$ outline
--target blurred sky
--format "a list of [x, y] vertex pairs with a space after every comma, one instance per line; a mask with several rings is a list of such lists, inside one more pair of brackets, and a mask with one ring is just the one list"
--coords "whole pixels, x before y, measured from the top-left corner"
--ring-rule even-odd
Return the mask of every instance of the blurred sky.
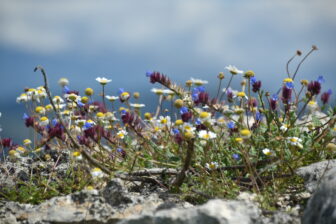
[[299, 49], [305, 53], [309, 51], [313, 43], [320, 48], [302, 66], [298, 78], [314, 79], [321, 74], [327, 81], [324, 86], [324, 90], [334, 87], [336, 66], [336, 0], [262, 0], [258, 1], [244, 0], [231, 1], [227, 0], [116, 0], [112, 1], [66, 0], [51, 1], [41, 0], [0, 0], [0, 74], [1, 80], [0, 97], [1, 125], [3, 129], [1, 136], [5, 137], [12, 136], [17, 142], [27, 137], [28, 133], [21, 119], [25, 106], [16, 104], [16, 97], [22, 92], [24, 87], [36, 87], [43, 84], [41, 74], [32, 72], [36, 65], [43, 65], [49, 75], [49, 80], [53, 93], [61, 94], [56, 81], [62, 77], [67, 77], [70, 81], [72, 89], [82, 90], [87, 87], [92, 87], [98, 92], [99, 84], [94, 80], [98, 76], [105, 76], [114, 80], [107, 86], [107, 94], [114, 95], [121, 86], [130, 91], [140, 91], [146, 104], [151, 106], [156, 98], [149, 90], [153, 87], [144, 76], [146, 70], [158, 70], [181, 83], [191, 77], [209, 80], [208, 88], [214, 92], [216, 87], [216, 75], [224, 69], [226, 65], [232, 64], [243, 70], [251, 69], [255, 71], [257, 78], [262, 80], [264, 88], [274, 92], [280, 87], [282, 78], [286, 77], [285, 66], [288, 59]]

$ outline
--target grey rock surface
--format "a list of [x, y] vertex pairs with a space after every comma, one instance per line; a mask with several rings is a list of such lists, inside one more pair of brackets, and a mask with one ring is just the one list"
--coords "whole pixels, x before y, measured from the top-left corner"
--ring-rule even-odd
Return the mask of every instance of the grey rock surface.
[[320, 223], [327, 224], [336, 224], [336, 168], [332, 168], [326, 173], [320, 185], [308, 202], [307, 206], [304, 212], [302, 219], [302, 224], [316, 224]]
[[335, 167], [336, 167], [336, 160], [330, 160], [326, 161], [323, 161], [309, 165], [309, 166], [302, 167], [296, 170], [296, 174], [302, 177], [305, 181], [305, 186], [307, 190], [311, 193], [314, 192], [320, 183], [324, 175], [325, 175], [327, 171]]

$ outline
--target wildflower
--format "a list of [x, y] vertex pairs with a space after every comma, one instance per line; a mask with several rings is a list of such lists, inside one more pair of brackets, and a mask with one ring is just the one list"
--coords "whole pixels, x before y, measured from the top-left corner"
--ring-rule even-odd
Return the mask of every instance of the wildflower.
[[126, 156], [126, 151], [125, 150], [121, 148], [117, 148], [117, 152], [121, 154], [122, 158], [125, 158]]
[[235, 153], [232, 155], [232, 158], [235, 160], [239, 160], [240, 159], [240, 155]]
[[121, 88], [119, 90], [119, 98], [121, 102], [125, 102], [126, 101], [130, 98], [130, 94], [127, 92], [123, 90], [125, 89]]
[[240, 114], [244, 113], [244, 109], [242, 107], [236, 106], [234, 108], [234, 112], [239, 115]]
[[185, 123], [183, 123], [182, 129], [185, 131], [192, 132], [193, 134], [196, 128], [191, 124], [187, 122]]
[[249, 138], [251, 135], [251, 133], [249, 129], [244, 129], [240, 131], [240, 133], [243, 137], [244, 138]]
[[69, 84], [69, 80], [66, 78], [60, 78], [58, 82], [59, 85], [63, 87], [66, 86], [70, 85]]
[[303, 145], [301, 143], [302, 141], [303, 140], [297, 137], [288, 137], [287, 139], [288, 143], [292, 145], [292, 146], [296, 146], [301, 149], [303, 148]]
[[174, 106], [179, 109], [184, 105], [182, 104], [184, 104], [182, 99], [176, 99], [174, 103]]
[[262, 120], [263, 118], [262, 112], [261, 114], [258, 110], [258, 112], [256, 112], [256, 121], [258, 121], [258, 122]]
[[83, 96], [81, 99], [81, 101], [84, 105], [85, 104], [89, 102], [89, 98], [87, 96]]
[[243, 138], [238, 137], [234, 139], [237, 143], [242, 143], [243, 142]]
[[27, 146], [31, 144], [33, 142], [29, 139], [24, 139], [23, 141], [23, 145]]
[[310, 110], [313, 111], [317, 109], [318, 107], [318, 105], [316, 101], [312, 100], [310, 101], [309, 101], [307, 105]]
[[273, 111], [276, 110], [277, 106], [278, 96], [277, 94], [273, 94], [271, 99], [269, 100], [270, 106], [270, 107]]
[[10, 149], [8, 153], [9, 155], [10, 156], [13, 158], [19, 158], [20, 157], [20, 153], [13, 149], [11, 151]]
[[94, 90], [91, 88], [86, 88], [85, 90], [85, 94], [88, 96], [92, 96], [94, 94]]
[[124, 138], [128, 133], [128, 132], [124, 130], [119, 130], [121, 131], [117, 132], [117, 137], [121, 139], [125, 139]]
[[46, 111], [44, 107], [40, 106], [38, 106], [35, 108], [35, 112], [39, 114], [45, 114]]
[[328, 103], [330, 97], [332, 93], [332, 90], [330, 89], [326, 92], [322, 93], [321, 98], [321, 100], [323, 103], [324, 104]]
[[91, 175], [95, 178], [95, 177], [100, 178], [104, 176], [104, 175], [101, 169], [97, 167], [95, 169], [94, 167], [91, 171]]
[[158, 95], [163, 95], [163, 89], [153, 88], [152, 87], [151, 92], [152, 92]]
[[255, 73], [251, 70], [249, 70], [245, 72], [244, 77], [249, 78], [253, 77], [254, 75], [255, 77]]
[[141, 104], [135, 103], [134, 104], [132, 103], [129, 105], [135, 108], [140, 108], [145, 107], [145, 104]]
[[49, 121], [47, 117], [44, 116], [40, 118], [40, 124], [39, 122], [40, 126], [47, 126], [49, 123]]
[[187, 111], [189, 110], [185, 107], [181, 107], [180, 111], [182, 120], [184, 122], [188, 122], [192, 117], [192, 113], [191, 111]]
[[55, 96], [53, 97], [53, 101], [55, 104], [59, 104], [64, 103], [64, 100], [59, 96]]
[[199, 115], [200, 121], [203, 122], [208, 121], [211, 117], [211, 113], [207, 112], [203, 111], [205, 112], [201, 112]]
[[216, 134], [210, 131], [202, 130], [198, 133], [198, 137], [205, 140], [208, 140], [216, 138]]
[[208, 84], [208, 81], [204, 80], [191, 78], [190, 80], [191, 80], [193, 84], [197, 86], [201, 86], [205, 84]]
[[260, 89], [262, 85], [262, 84], [260, 80], [258, 81], [256, 81], [255, 77], [253, 77], [251, 78], [252, 86], [252, 91], [254, 92], [258, 92]]
[[72, 157], [76, 159], [77, 160], [82, 160], [83, 158], [80, 152], [78, 151], [74, 151], [76, 152], [72, 152]]
[[232, 75], [234, 75], [245, 73], [241, 70], [238, 70], [235, 66], [230, 65], [225, 67]]
[[220, 72], [217, 77], [218, 77], [218, 79], [222, 80], [223, 78], [224, 80], [225, 76], [223, 72]]
[[301, 80], [300, 82], [303, 86], [307, 86], [309, 82], [308, 80]]
[[319, 76], [317, 79], [317, 81], [321, 84], [325, 82], [325, 80], [323, 76]]
[[194, 133], [190, 131], [186, 131], [185, 133], [184, 131], [184, 136], [186, 139], [190, 139], [194, 138]]
[[289, 104], [291, 100], [292, 96], [292, 88], [288, 88], [287, 86], [283, 86], [282, 91], [282, 100], [284, 104]]
[[23, 93], [18, 97], [17, 97], [16, 101], [17, 103], [28, 102], [29, 100], [29, 98], [27, 94]]
[[230, 129], [234, 129], [235, 127], [235, 123], [233, 121], [229, 121], [227, 124], [227, 127]]
[[289, 78], [286, 78], [282, 81], [286, 84], [287, 83], [293, 83], [293, 79]]
[[311, 81], [308, 85], [307, 90], [311, 93], [312, 97], [314, 95], [318, 95], [320, 93], [321, 87], [321, 82], [317, 81]]
[[170, 116], [167, 116], [163, 117], [165, 116], [160, 116], [158, 122], [159, 120], [159, 123], [163, 126], [170, 126], [171, 122], [170, 120], [171, 120]]
[[49, 104], [45, 106], [46, 111], [48, 112], [52, 110], [53, 109], [51, 104]]
[[106, 85], [108, 83], [112, 81], [113, 80], [107, 79], [104, 77], [97, 77], [96, 80], [97, 81], [102, 85]]
[[237, 97], [244, 98], [248, 99], [245, 93], [246, 92], [238, 92], [237, 95]]
[[280, 128], [280, 129], [282, 132], [286, 132], [288, 128], [288, 125], [287, 124], [283, 124]]
[[273, 151], [267, 148], [266, 148], [262, 150], [263, 154], [265, 154], [267, 156], [271, 156], [273, 153]]
[[179, 119], [175, 121], [175, 125], [179, 126], [183, 124], [183, 120]]
[[113, 102], [118, 99], [120, 98], [117, 96], [111, 96], [107, 95], [105, 96], [106, 98], [107, 99], [111, 102]]
[[150, 120], [152, 119], [152, 117], [151, 113], [147, 112], [144, 114], [145, 119]]
[[210, 162], [210, 164], [208, 163], [205, 164], [205, 167], [210, 170], [215, 170], [219, 167], [218, 162]]
[[153, 72], [147, 72], [146, 75], [148, 77], [150, 77], [150, 82], [154, 84], [155, 83], [157, 82], [165, 86], [169, 86], [171, 83], [171, 82], [167, 76], [155, 71]]
[[15, 147], [17, 148], [15, 149], [18, 153], [23, 154], [27, 152], [28, 151], [24, 148], [20, 146], [17, 146], [19, 147]]
[[139, 92], [135, 92], [134, 91], [133, 96], [135, 99], [139, 99], [140, 97], [140, 93]]

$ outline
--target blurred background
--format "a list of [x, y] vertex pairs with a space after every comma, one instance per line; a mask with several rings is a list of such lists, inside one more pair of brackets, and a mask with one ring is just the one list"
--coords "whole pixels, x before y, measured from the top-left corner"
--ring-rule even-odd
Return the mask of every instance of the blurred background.
[[[13, 137], [18, 144], [29, 135], [23, 123], [22, 116], [25, 111], [24, 105], [17, 104], [16, 99], [25, 87], [35, 87], [43, 85], [41, 74], [32, 72], [36, 65], [43, 65], [49, 76], [49, 81], [53, 94], [60, 94], [61, 90], [57, 83], [58, 78], [67, 77], [70, 81], [70, 88], [82, 91], [87, 87], [95, 88], [96, 93], [100, 91], [100, 86], [94, 79], [99, 76], [104, 76], [113, 80], [107, 87], [107, 95], [116, 95], [119, 87], [129, 91], [139, 91], [141, 95], [141, 102], [146, 104], [145, 112], [152, 110], [157, 98], [149, 91], [153, 87], [145, 76], [147, 70], [156, 70], [162, 72], [182, 84], [191, 77], [209, 80], [207, 87], [213, 94], [217, 87], [217, 73], [224, 71], [228, 78], [230, 74], [224, 69], [226, 65], [232, 64], [243, 70], [254, 70], [258, 79], [263, 80], [263, 87], [271, 92], [275, 92], [281, 84], [282, 79], [286, 77], [285, 63], [299, 49], [304, 53], [308, 53], [313, 43], [320, 49], [304, 62], [297, 79], [315, 79], [322, 74], [326, 80], [322, 89], [326, 90], [335, 86], [336, 56], [336, 1], [332, 0], [259, 0], [255, 1], [245, 0], [168, 0], [117, 0], [113, 1], [65, 0], [52, 1], [38, 0], [0, 0], [0, 111], [2, 115], [0, 122], [3, 130], [0, 134], [3, 137]], [[233, 86], [238, 88], [239, 83], [237, 78]], [[294, 60], [293, 69], [298, 60]]]

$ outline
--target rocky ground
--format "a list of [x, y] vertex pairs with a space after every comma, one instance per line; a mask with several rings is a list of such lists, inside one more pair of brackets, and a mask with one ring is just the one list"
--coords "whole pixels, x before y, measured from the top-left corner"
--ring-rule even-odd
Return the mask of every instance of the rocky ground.
[[[283, 200], [284, 209], [275, 212], [263, 211], [254, 200], [253, 194], [243, 193], [235, 200], [213, 199], [202, 205], [195, 206], [179, 199], [176, 195], [168, 193], [165, 189], [148, 185], [139, 185], [133, 182], [127, 182], [117, 178], [110, 180], [101, 190], [86, 190], [60, 197], [55, 197], [40, 204], [34, 205], [3, 201], [0, 202], [0, 224], [50, 224], [81, 223], [86, 224], [115, 223], [122, 224], [145, 223], [161, 224], [196, 223], [233, 224], [256, 223], [260, 224], [277, 223], [295, 224], [300, 223], [308, 224], [325, 223], [336, 223], [336, 160], [319, 162], [299, 169], [295, 173], [304, 178], [307, 191], [299, 197], [306, 198], [310, 197], [306, 208], [291, 205], [290, 212], [286, 211], [286, 196]], [[0, 181], [0, 186], [12, 186], [17, 179], [25, 181], [32, 167], [43, 166], [44, 172], [49, 172], [53, 165], [51, 157], [51, 162], [43, 163], [33, 163], [29, 159], [20, 166], [16, 163], [7, 163], [5, 167], [0, 167], [1, 174]], [[65, 165], [61, 163], [56, 170], [59, 176], [64, 172]], [[66, 154], [59, 159], [66, 161]], [[299, 211], [304, 211], [301, 217]]]

